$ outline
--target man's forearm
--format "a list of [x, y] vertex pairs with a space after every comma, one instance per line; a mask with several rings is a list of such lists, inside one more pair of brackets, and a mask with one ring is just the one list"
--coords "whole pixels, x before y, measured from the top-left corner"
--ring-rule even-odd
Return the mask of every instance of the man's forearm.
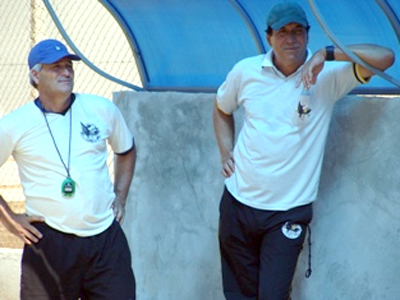
[[6, 215], [10, 215], [11, 211], [11, 210], [7, 203], [0, 194], [0, 222], [3, 223], [5, 221], [6, 217]]
[[116, 155], [115, 161], [114, 176], [114, 191], [116, 195], [116, 199], [120, 201], [122, 205], [125, 205], [127, 196], [131, 182], [133, 177], [136, 159], [136, 148], [134, 148], [126, 154], [120, 155]]
[[[370, 65], [382, 71], [390, 67], [394, 62], [394, 53], [391, 49], [377, 45], [373, 44], [356, 44], [347, 46], [347, 49], [351, 51], [361, 59]], [[341, 49], [335, 47], [333, 55], [334, 55], [335, 61], [352, 61], [352, 59], [345, 54]], [[326, 50], [324, 51], [326, 56]]]
[[230, 156], [234, 146], [234, 138], [235, 132], [234, 119], [232, 115], [228, 115], [219, 110], [215, 100], [213, 111], [213, 122], [215, 134], [220, 152], [222, 162], [223, 161]]

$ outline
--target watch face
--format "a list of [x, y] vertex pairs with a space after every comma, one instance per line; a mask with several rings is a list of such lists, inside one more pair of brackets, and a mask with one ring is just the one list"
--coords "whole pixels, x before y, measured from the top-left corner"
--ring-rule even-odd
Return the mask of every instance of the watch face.
[[71, 183], [67, 183], [66, 185], [65, 183], [64, 189], [64, 193], [71, 193], [73, 192], [73, 188]]

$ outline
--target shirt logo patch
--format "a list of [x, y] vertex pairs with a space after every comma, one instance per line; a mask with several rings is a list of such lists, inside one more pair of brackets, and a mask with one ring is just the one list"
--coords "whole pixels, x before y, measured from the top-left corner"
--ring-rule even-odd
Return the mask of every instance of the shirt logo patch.
[[82, 127], [81, 135], [83, 139], [87, 141], [92, 143], [97, 142], [100, 138], [100, 132], [98, 128], [93, 124], [88, 124], [86, 125], [81, 122], [81, 129]]
[[294, 115], [294, 123], [297, 125], [304, 125], [308, 122], [305, 122], [310, 118], [312, 110], [311, 107], [311, 97], [309, 93], [305, 92], [306, 93], [299, 95], [299, 99]]
[[299, 224], [295, 224], [290, 222], [286, 222], [281, 228], [281, 230], [284, 236], [290, 239], [296, 239], [301, 235], [302, 231], [303, 231], [301, 226]]
[[306, 104], [301, 102], [298, 103], [297, 111], [298, 117], [302, 119], [308, 118], [311, 112], [311, 108]]

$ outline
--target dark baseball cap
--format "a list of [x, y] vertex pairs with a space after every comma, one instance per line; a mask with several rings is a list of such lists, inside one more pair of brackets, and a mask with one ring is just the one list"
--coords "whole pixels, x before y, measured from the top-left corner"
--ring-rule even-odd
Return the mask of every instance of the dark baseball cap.
[[309, 26], [306, 14], [305, 13], [301, 6], [296, 3], [292, 2], [285, 2], [274, 5], [271, 9], [267, 18], [267, 28], [270, 27], [274, 30], [277, 30], [290, 23], [297, 23], [305, 27]]
[[69, 53], [65, 45], [59, 41], [54, 39], [48, 39], [40, 42], [33, 47], [30, 52], [28, 57], [28, 61], [29, 69], [31, 69], [37, 64], [51, 64], [56, 62], [66, 57], [70, 58], [72, 60], [81, 60], [81, 58], [77, 55]]

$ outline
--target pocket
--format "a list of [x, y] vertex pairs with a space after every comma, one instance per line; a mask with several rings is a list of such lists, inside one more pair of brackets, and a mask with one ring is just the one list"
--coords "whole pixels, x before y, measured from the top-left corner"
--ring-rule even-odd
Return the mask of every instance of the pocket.
[[313, 211], [312, 204], [308, 204], [303, 206], [302, 206], [294, 208], [295, 209], [290, 210], [290, 215], [288, 215], [288, 221], [295, 223], [303, 224], [307, 226], [312, 220], [313, 216]]

